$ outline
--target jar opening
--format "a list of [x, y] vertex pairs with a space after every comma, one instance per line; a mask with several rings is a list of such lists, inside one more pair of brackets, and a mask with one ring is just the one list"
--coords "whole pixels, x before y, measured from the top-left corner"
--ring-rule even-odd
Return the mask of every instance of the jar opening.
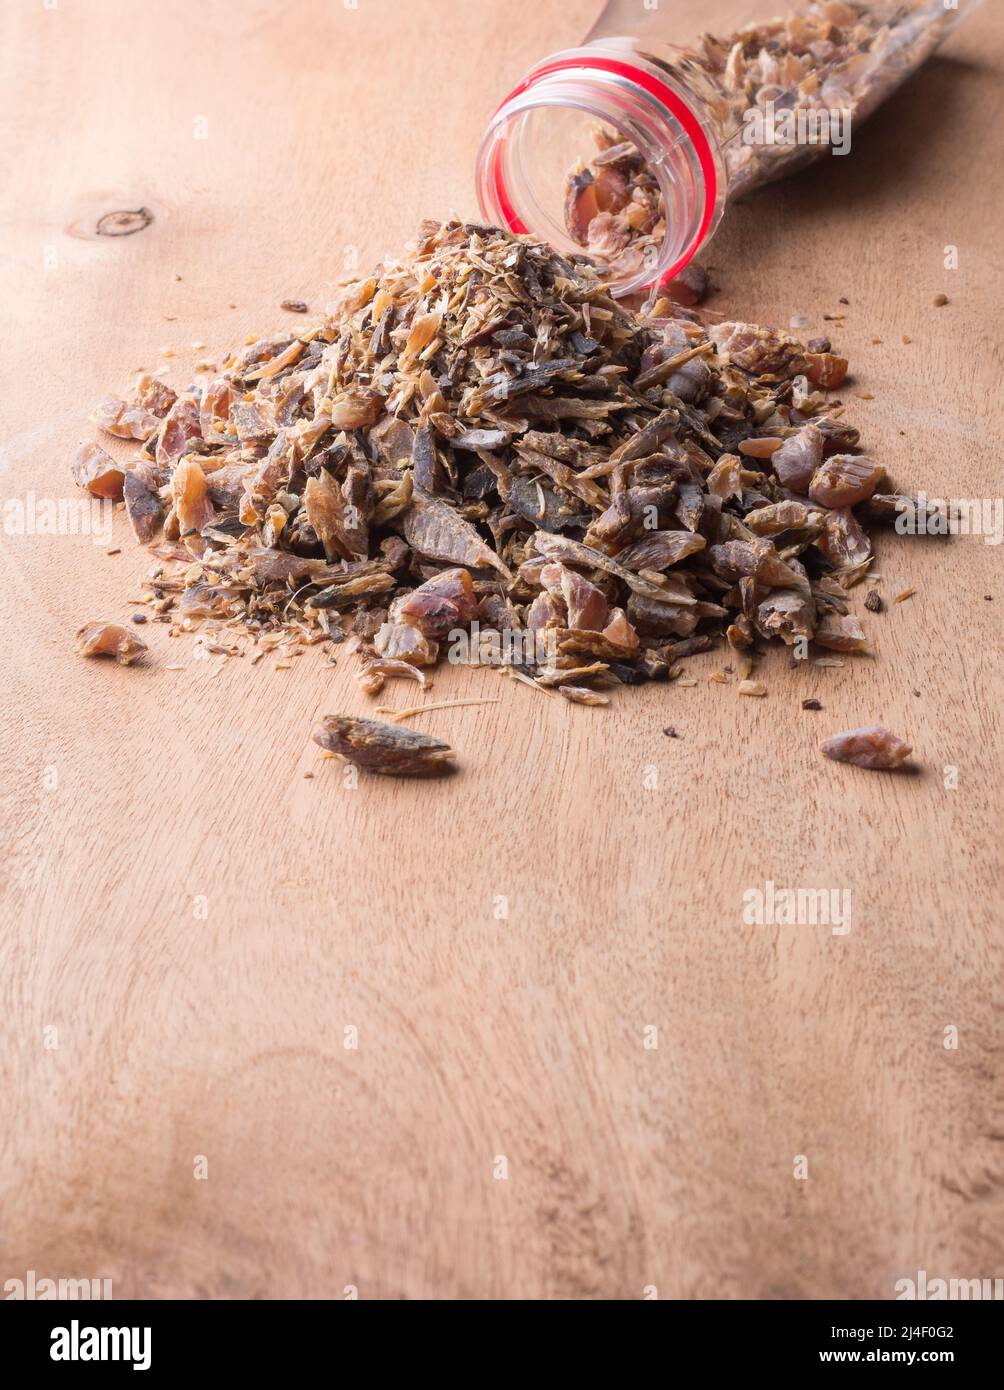
[[724, 175], [720, 155], [685, 96], [660, 75], [616, 52], [606, 55], [591, 48], [557, 55], [534, 70], [500, 107], [487, 130], [479, 152], [477, 170], [478, 193], [483, 215], [514, 232], [531, 234], [548, 241], [563, 254], [597, 254], [572, 232], [568, 216], [569, 178], [595, 148], [593, 136], [598, 127], [611, 131], [612, 138], [635, 147], [661, 196], [665, 227], [662, 237], [612, 264], [614, 294], [639, 293], [679, 273], [717, 226], [724, 200]]

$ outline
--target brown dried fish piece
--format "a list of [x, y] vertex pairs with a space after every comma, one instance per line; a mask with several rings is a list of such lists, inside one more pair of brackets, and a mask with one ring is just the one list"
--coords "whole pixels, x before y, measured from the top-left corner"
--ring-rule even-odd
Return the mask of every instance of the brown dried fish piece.
[[567, 611], [563, 595], [546, 590], [539, 593], [526, 610], [524, 617], [526, 629], [535, 633], [551, 628], [564, 628], [567, 624]]
[[239, 463], [226, 465], [213, 471], [206, 475], [207, 492], [214, 505], [222, 510], [237, 510], [245, 493], [245, 480], [252, 474], [253, 464]]
[[232, 407], [231, 418], [233, 427], [241, 443], [266, 441], [274, 438], [278, 431], [274, 405], [268, 401], [257, 402], [238, 402]]
[[658, 586], [627, 569], [616, 560], [591, 547], [557, 534], [538, 532], [533, 539], [537, 550], [548, 558], [579, 567], [604, 570], [622, 580], [634, 592], [661, 602], [663, 593]]
[[756, 535], [772, 538], [789, 531], [799, 531], [816, 525], [816, 518], [818, 514], [811, 512], [805, 504], [791, 500], [755, 508], [746, 514], [743, 520], [745, 526]]
[[943, 504], [932, 499], [925, 499], [922, 505], [914, 496], [895, 493], [881, 493], [876, 492], [863, 503], [856, 514], [860, 518], [874, 524], [894, 524], [901, 514], [912, 516], [922, 509], [927, 519], [925, 534], [950, 535], [948, 512]]
[[787, 589], [774, 589], [757, 606], [754, 621], [757, 629], [765, 638], [778, 637], [788, 645], [793, 645], [797, 639], [811, 640], [814, 634], [816, 619], [816, 606], [811, 596], [799, 591]]
[[288, 346], [263, 360], [259, 357], [258, 364], [251, 369], [238, 373], [235, 369], [235, 375], [242, 375], [245, 382], [267, 381], [277, 376], [300, 359], [306, 346], [302, 341], [294, 339]]
[[512, 436], [507, 430], [483, 428], [468, 428], [462, 430], [451, 439], [452, 447], [473, 451], [486, 450], [490, 451], [504, 448], [511, 441]]
[[805, 373], [809, 380], [825, 390], [835, 389], [843, 383], [846, 377], [849, 365], [847, 359], [829, 352], [811, 353], [806, 355]]
[[745, 458], [758, 459], [769, 459], [777, 450], [784, 441], [778, 436], [753, 436], [741, 441], [738, 446], [740, 454]]
[[627, 614], [636, 631], [643, 636], [670, 636], [685, 637], [692, 634], [701, 618], [694, 607], [671, 602], [658, 602], [632, 593], [628, 601]]
[[531, 478], [518, 477], [513, 479], [507, 500], [507, 505], [510, 512], [523, 518], [538, 528], [553, 531], [588, 526], [592, 514], [570, 509], [568, 502], [564, 500], [551, 488]]
[[80, 446], [75, 455], [71, 467], [76, 482], [93, 496], [118, 501], [123, 495], [125, 470], [109, 455], [95, 443], [85, 443]]
[[835, 612], [828, 612], [821, 618], [813, 638], [818, 645], [830, 649], [843, 652], [867, 652], [869, 649], [866, 635], [858, 619], [852, 614], [841, 615]]
[[737, 455], [726, 453], [719, 460], [707, 476], [705, 482], [706, 489], [725, 500], [735, 497], [741, 497], [743, 485], [742, 477], [743, 471], [742, 461]]
[[346, 716], [324, 716], [313, 732], [313, 740], [323, 748], [339, 755], [367, 772], [381, 775], [419, 777], [435, 777], [455, 772], [453, 749], [445, 742], [400, 725]]
[[706, 542], [703, 536], [686, 531], [654, 530], [616, 553], [616, 561], [628, 569], [638, 571], [645, 570], [662, 571], [705, 549]]
[[334, 609], [343, 609], [354, 607], [356, 600], [362, 597], [370, 598], [378, 594], [390, 592], [397, 586], [393, 576], [383, 571], [374, 571], [345, 577], [312, 595], [309, 600], [310, 606], [313, 610]]
[[411, 459], [415, 433], [413, 427], [404, 420], [392, 415], [386, 415], [369, 430], [369, 440], [375, 444], [380, 455], [388, 464], [399, 466]]
[[404, 537], [412, 548], [422, 554], [445, 563], [481, 568], [494, 567], [508, 580], [512, 579], [511, 572], [496, 552], [484, 542], [470, 523], [465, 520], [445, 501], [416, 493], [411, 504], [403, 515]]
[[147, 645], [132, 631], [120, 624], [103, 620], [98, 620], [87, 624], [77, 632], [76, 649], [81, 656], [114, 656], [120, 665], [127, 666], [140, 659], [147, 650]]
[[215, 510], [209, 498], [205, 474], [198, 460], [191, 455], [182, 459], [177, 465], [171, 478], [171, 495], [173, 506], [182, 535], [194, 531], [199, 531], [211, 522], [215, 514]]
[[849, 507], [827, 511], [824, 517], [824, 531], [815, 540], [813, 544], [838, 572], [858, 569], [866, 565], [872, 555], [872, 549], [867, 536]]
[[715, 572], [728, 579], [735, 579], [743, 575], [751, 576], [762, 586], [795, 589], [809, 595], [808, 581], [790, 564], [781, 559], [771, 541], [765, 538], [755, 537], [748, 541], [741, 539], [710, 547], [708, 554]]
[[865, 457], [842, 454], [833, 454], [823, 462], [812, 477], [808, 491], [811, 500], [828, 508], [851, 507], [869, 498], [874, 492], [884, 476], [884, 470], [880, 465]]
[[601, 590], [580, 575], [557, 562], [546, 566], [541, 571], [541, 581], [546, 591], [564, 598], [568, 628], [602, 631], [610, 619], [610, 610], [605, 596]]
[[801, 372], [805, 369], [806, 358], [803, 346], [781, 330], [737, 322], [724, 322], [709, 328], [709, 336], [716, 345], [720, 355], [727, 354], [729, 361], [751, 375], [760, 377], [789, 378]]
[[92, 412], [90, 418], [91, 422], [107, 432], [119, 438], [145, 441], [160, 428], [160, 418], [144, 406], [132, 405], [120, 398], [109, 395], [102, 399]]
[[307, 478], [303, 496], [303, 508], [307, 520], [323, 546], [326, 559], [330, 562], [338, 558], [349, 558], [350, 554], [344, 533], [343, 520], [345, 504], [340, 486], [326, 469], [321, 468], [317, 475]]
[[821, 745], [823, 753], [829, 758], [869, 769], [894, 769], [902, 767], [912, 751], [912, 747], [888, 729], [875, 725], [846, 731], [830, 736]]
[[637, 533], [639, 526], [639, 519], [629, 495], [630, 489], [624, 489], [614, 493], [607, 508], [597, 517], [592, 520], [585, 534], [585, 543], [605, 551], [615, 551], [629, 543]]
[[824, 438], [815, 424], [806, 424], [796, 434], [789, 437], [771, 456], [771, 468], [781, 485], [795, 492], [804, 494], [812, 478], [822, 462]]
[[247, 552], [246, 561], [255, 580], [260, 584], [275, 582], [285, 583], [308, 578], [317, 583], [322, 583], [338, 573], [322, 559], [306, 558], [268, 547], [260, 547]]
[[139, 464], [124, 476], [123, 493], [127, 517], [136, 539], [143, 544], [148, 544], [157, 532], [163, 519], [163, 505], [155, 479], [147, 466]]
[[421, 493], [430, 495], [446, 493], [457, 499], [450, 476], [443, 464], [436, 449], [432, 431], [428, 426], [423, 426], [414, 433], [411, 459], [412, 463], [413, 486]]
[[608, 622], [602, 630], [602, 636], [609, 642], [623, 649], [628, 651], [637, 649], [640, 645], [638, 635], [623, 609], [614, 607], [610, 612]]
[[203, 388], [199, 407], [200, 429], [201, 436], [206, 443], [221, 444], [234, 436], [230, 426], [230, 413], [235, 401], [239, 400], [240, 394], [230, 377], [223, 376], [207, 383]]
[[529, 448], [517, 441], [516, 448], [525, 465], [545, 473], [561, 488], [576, 497], [595, 510], [602, 512], [609, 502], [606, 492], [596, 483], [584, 478], [573, 469], [558, 459], [535, 449]]
[[822, 416], [813, 419], [813, 425], [823, 437], [823, 447], [826, 454], [846, 451], [857, 447], [860, 439], [860, 432], [846, 421], [839, 418]]
[[442, 322], [442, 312], [433, 311], [417, 315], [411, 325], [400, 359], [402, 366], [406, 366], [426, 350], [436, 338]]
[[[383, 690], [385, 683], [385, 676], [379, 671], [368, 666], [354, 673], [354, 679], [364, 693], [373, 696], [377, 695]], [[405, 666], [407, 663], [398, 663]]]
[[599, 215], [600, 210], [595, 190], [595, 178], [589, 170], [581, 170], [570, 175], [567, 186], [565, 204], [565, 223], [571, 235], [582, 245], [586, 244], [593, 219]]
[[703, 357], [695, 356], [671, 373], [666, 382], [666, 390], [687, 405], [697, 405], [705, 401], [716, 379], [713, 371]]
[[375, 693], [382, 688], [386, 676], [416, 680], [423, 689], [430, 688], [432, 683], [428, 676], [412, 662], [380, 656], [368, 658], [361, 674], [366, 675], [378, 675], [381, 683], [372, 690], [367, 690], [367, 693]]
[[365, 389], [350, 389], [333, 401], [329, 413], [331, 427], [337, 430], [352, 430], [368, 428], [377, 424], [384, 413], [384, 398], [376, 391]]
[[368, 468], [353, 462], [348, 465], [341, 489], [344, 505], [342, 520], [344, 540], [350, 559], [366, 559], [369, 548], [369, 522], [374, 509], [374, 495], [371, 475]]
[[213, 617], [227, 617], [231, 614], [238, 595], [236, 591], [211, 583], [196, 583], [183, 592], [172, 610], [178, 617], [198, 619]]
[[162, 467], [174, 467], [183, 456], [191, 440], [202, 438], [199, 406], [191, 397], [179, 397], [159, 425], [156, 446], [156, 463]]
[[585, 687], [566, 684], [562, 684], [557, 687], [558, 693], [571, 702], [588, 706], [604, 706], [610, 703], [608, 696]]
[[554, 633], [559, 653], [580, 655], [586, 654], [603, 661], [622, 662], [629, 660], [638, 652], [640, 644], [636, 633], [634, 643], [616, 640], [616, 629], [614, 638], [605, 633], [560, 628]]
[[136, 381], [134, 392], [136, 405], [161, 419], [167, 414], [177, 399], [177, 392], [167, 384], [149, 374], [141, 374]]
[[464, 568], [454, 568], [442, 572], [395, 602], [391, 608], [391, 618], [396, 621], [413, 623], [427, 638], [444, 639], [453, 629], [468, 629], [477, 615], [478, 601], [470, 574]]
[[385, 658], [403, 661], [416, 667], [434, 665], [438, 659], [439, 643], [425, 636], [414, 622], [390, 620], [381, 623], [373, 637], [374, 646], [379, 654]]

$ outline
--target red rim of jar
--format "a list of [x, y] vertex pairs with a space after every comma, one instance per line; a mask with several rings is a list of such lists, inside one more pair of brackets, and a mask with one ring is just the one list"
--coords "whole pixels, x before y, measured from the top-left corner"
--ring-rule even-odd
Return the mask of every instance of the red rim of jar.
[[[665, 285], [687, 265], [702, 245], [711, 224], [717, 199], [718, 179], [710, 142], [697, 116], [678, 93], [645, 70], [621, 60], [597, 56], [586, 62], [579, 58], [560, 59], [541, 65], [508, 94], [496, 110], [495, 117], [513, 100], [545, 77], [559, 71], [577, 68], [585, 71], [600, 70], [633, 82], [662, 104], [686, 132], [698, 157], [705, 185], [705, 196], [701, 223], [691, 243], [675, 263], [662, 273], [659, 283]], [[529, 230], [518, 214], [509, 197], [503, 174], [500, 145], [496, 145], [492, 152], [487, 175], [497, 206], [503, 212], [509, 232], [528, 235]]]

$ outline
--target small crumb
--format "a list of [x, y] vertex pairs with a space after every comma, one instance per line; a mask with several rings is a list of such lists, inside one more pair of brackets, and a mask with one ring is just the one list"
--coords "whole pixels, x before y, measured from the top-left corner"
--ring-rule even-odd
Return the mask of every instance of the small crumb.
[[175, 273], [173, 276], [174, 281], [178, 282], [182, 282], [182, 275]]
[[137, 612], [132, 614], [131, 620], [137, 624], [145, 624], [148, 620], [146, 614], [139, 612]]
[[871, 339], [872, 345], [881, 345], [883, 340], [878, 337]]
[[949, 302], [948, 296], [943, 293], [938, 293], [933, 300], [933, 306], [940, 307], [947, 305]]
[[745, 679], [737, 687], [738, 694], [745, 696], [758, 697], [764, 697], [767, 693], [767, 688], [763, 683], [757, 680]]
[[211, 372], [215, 371], [215, 365], [211, 362], [207, 360], [200, 360], [195, 363], [194, 370], [198, 372]]
[[121, 547], [114, 547], [107, 550], [106, 553], [109, 557], [121, 553]]
[[912, 338], [907, 335], [902, 335], [902, 343], [905, 345], [912, 343]]
[[715, 671], [710, 674], [708, 678], [710, 682], [721, 684], [728, 684], [728, 679], [724, 672], [720, 671]]
[[849, 298], [841, 296], [838, 302], [843, 305], [849, 305], [850, 303]]
[[298, 299], [284, 299], [280, 304], [280, 308], [287, 311], [297, 313], [306, 313], [309, 307], [305, 301]]
[[201, 341], [193, 341], [190, 346], [194, 350], [201, 350], [205, 348], [206, 344]]
[[883, 611], [883, 601], [878, 591], [873, 589], [868, 592], [865, 601], [865, 607], [869, 612], [878, 613]]
[[228, 307], [232, 310], [236, 309], [237, 307], [238, 306], [234, 303], [229, 303]]
[[174, 314], [168, 314], [164, 313], [163, 317], [165, 321], [172, 322], [177, 321], [178, 316]]
[[869, 392], [855, 392], [854, 394], [856, 398], [866, 401], [870, 401], [875, 399], [874, 395]]
[[921, 691], [914, 688], [911, 692], [912, 695], [919, 698], [921, 695]]
[[681, 736], [676, 729], [675, 726], [668, 726], [662, 729], [664, 736], [675, 739], [679, 739]]
[[[993, 596], [989, 594], [985, 594], [984, 597], [985, 601], [989, 602], [993, 602]], [[112, 551], [108, 553], [113, 553]]]
[[793, 329], [800, 329], [810, 327], [812, 320], [803, 314], [794, 314], [789, 320], [789, 327]]
[[167, 671], [181, 671], [185, 669], [184, 665], [178, 664], [170, 664], [163, 667]]
[[822, 316], [824, 321], [835, 321], [839, 322], [844, 320], [846, 316], [842, 314], [824, 313]]
[[303, 775], [304, 779], [314, 779], [314, 772], [307, 770]]
[[289, 661], [278, 661], [274, 663], [274, 670], [287, 670], [292, 668], [292, 663]]
[[841, 668], [846, 664], [841, 660], [834, 657], [819, 657], [814, 659], [813, 665], [823, 668]]
[[896, 603], [900, 603], [913, 596], [917, 591], [914, 586], [911, 586], [896, 595], [894, 600]]
[[807, 699], [803, 699], [801, 703], [801, 709], [817, 711], [823, 708], [819, 700], [812, 698]]

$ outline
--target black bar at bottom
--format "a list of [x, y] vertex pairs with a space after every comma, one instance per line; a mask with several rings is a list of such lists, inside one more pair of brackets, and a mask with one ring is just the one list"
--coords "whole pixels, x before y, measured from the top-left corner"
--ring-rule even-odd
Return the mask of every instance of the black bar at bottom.
[[[415, 1305], [359, 1302], [5, 1302], [0, 1327], [6, 1359], [30, 1374], [61, 1366], [67, 1384], [87, 1374], [143, 1373], [144, 1381], [197, 1371], [248, 1372], [259, 1378], [270, 1371], [287, 1373], [300, 1362], [304, 1371], [345, 1366], [339, 1353], [372, 1355], [372, 1369], [386, 1371], [391, 1342], [382, 1339], [409, 1320]], [[707, 1370], [807, 1370], [818, 1366], [849, 1369], [885, 1365], [978, 1369], [992, 1363], [1001, 1324], [999, 1304], [979, 1302], [664, 1302], [636, 1313], [628, 1325], [615, 1320], [609, 1332], [629, 1333], [632, 1363], [639, 1351], [652, 1351], [668, 1371], [697, 1363]], [[575, 1314], [549, 1302], [521, 1315], [508, 1303], [495, 1338], [488, 1327], [488, 1365], [472, 1365], [468, 1340], [441, 1342], [437, 1354], [425, 1336], [431, 1329], [428, 1303], [408, 1356], [410, 1368], [480, 1379], [486, 1372], [495, 1378], [510, 1360], [514, 1374], [526, 1373], [528, 1348], [514, 1337], [513, 1317], [528, 1316], [535, 1331], [551, 1330], [551, 1363], [565, 1381], [579, 1356], [587, 1373], [605, 1330], [594, 1312], [577, 1337]], [[541, 1371], [541, 1341], [535, 1340], [531, 1362], [538, 1377]], [[456, 1329], [458, 1317], [440, 1304], [443, 1321]], [[471, 1308], [465, 1305], [461, 1327], [470, 1333]]]

